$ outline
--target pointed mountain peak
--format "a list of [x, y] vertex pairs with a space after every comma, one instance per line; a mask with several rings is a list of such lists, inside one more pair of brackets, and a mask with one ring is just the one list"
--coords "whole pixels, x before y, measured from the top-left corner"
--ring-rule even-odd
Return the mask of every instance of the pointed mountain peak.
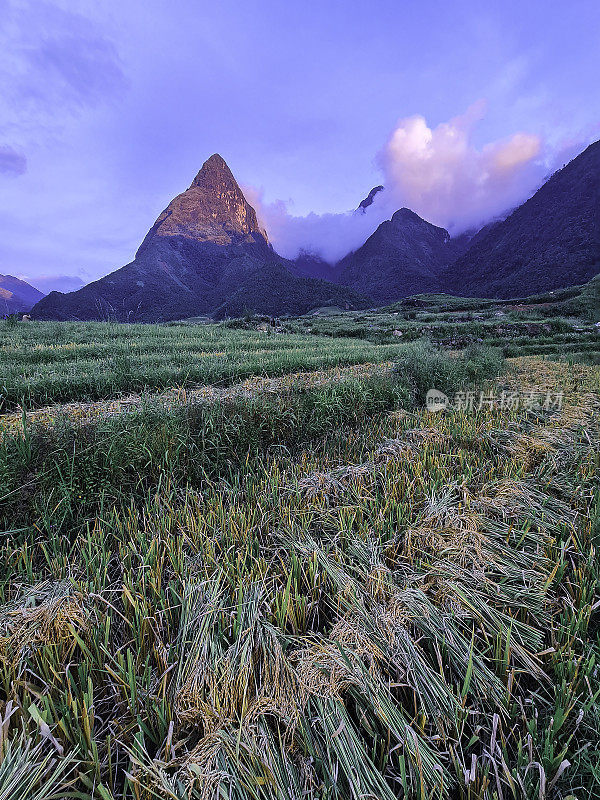
[[228, 169], [228, 167], [223, 157], [218, 153], [214, 153], [206, 160], [203, 166], [205, 167], [209, 166], [211, 167], [215, 166], [220, 168], [224, 167]]
[[391, 223], [394, 229], [403, 236], [405, 231], [412, 231], [414, 236], [416, 232], [423, 232], [416, 235], [432, 235], [444, 243], [450, 242], [450, 235], [447, 230], [436, 225], [424, 219], [411, 209], [403, 207], [392, 214]]
[[394, 213], [392, 217], [392, 221], [400, 222], [402, 221], [427, 222], [415, 212], [408, 208], [402, 207]]
[[146, 252], [150, 243], [166, 237], [180, 237], [197, 242], [210, 242], [221, 245], [237, 243], [268, 245], [267, 235], [259, 226], [255, 210], [248, 202], [225, 161], [220, 155], [215, 153], [205, 161], [189, 188], [181, 194], [174, 198], [158, 218], [139, 248], [138, 255]]
[[216, 153], [206, 160], [194, 179], [190, 187], [209, 188], [213, 188], [215, 184], [229, 184], [233, 187], [238, 188], [238, 185], [232, 173], [224, 159], [220, 154]]

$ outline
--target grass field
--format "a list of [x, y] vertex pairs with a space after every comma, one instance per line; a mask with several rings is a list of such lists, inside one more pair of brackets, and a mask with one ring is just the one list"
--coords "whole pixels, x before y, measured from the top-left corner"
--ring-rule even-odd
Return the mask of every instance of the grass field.
[[174, 326], [126, 325], [99, 323], [51, 323], [9, 324], [0, 321], [0, 411], [20, 405], [30, 407], [71, 400], [107, 398], [119, 393], [160, 389], [167, 387], [214, 383], [227, 384], [255, 375], [276, 375], [328, 366], [392, 360], [399, 350], [396, 342], [377, 347], [368, 341], [340, 339], [333, 343], [324, 338], [278, 334], [260, 331], [237, 330], [217, 325]]
[[[263, 800], [478, 799], [598, 797], [599, 658], [600, 368], [523, 356], [504, 365], [499, 351], [484, 347], [451, 354], [421, 342], [387, 345], [302, 334], [266, 334], [220, 327], [65, 325], [63, 343], [50, 340], [60, 326], [21, 325], [4, 331], [3, 359], [15, 367], [0, 452], [0, 799], [65, 798], [116, 800], [251, 798]], [[563, 392], [563, 407], [496, 404], [432, 414], [423, 409], [424, 394], [431, 385], [446, 392]], [[51, 406], [21, 423], [10, 408], [25, 398], [32, 408], [68, 397], [82, 413]], [[129, 409], [104, 406], [125, 392], [170, 389], [133, 400]], [[206, 379], [229, 385], [208, 391], [191, 388]], [[118, 352], [130, 360], [126, 373], [113, 369]], [[207, 372], [184, 371], [203, 357]]]
[[417, 295], [386, 308], [350, 312], [326, 308], [315, 314], [310, 314], [284, 323], [291, 332], [336, 338], [353, 337], [380, 344], [388, 343], [393, 340], [411, 341], [426, 338], [443, 347], [462, 348], [481, 342], [501, 348], [507, 357], [531, 354], [586, 361], [591, 364], [600, 363], [600, 329], [594, 324], [600, 321], [600, 279], [585, 286], [520, 300], [484, 300], [472, 298], [457, 298], [444, 295]]

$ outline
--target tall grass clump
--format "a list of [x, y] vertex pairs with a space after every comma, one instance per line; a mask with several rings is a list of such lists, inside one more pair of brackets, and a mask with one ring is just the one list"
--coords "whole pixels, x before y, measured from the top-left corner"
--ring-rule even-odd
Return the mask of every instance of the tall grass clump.
[[435, 347], [430, 341], [420, 340], [405, 345], [395, 364], [395, 370], [409, 386], [415, 403], [419, 405], [423, 405], [428, 390], [436, 389], [450, 396], [461, 389], [480, 385], [483, 380], [497, 376], [503, 368], [502, 350], [482, 345], [475, 345], [452, 357], [447, 352]]

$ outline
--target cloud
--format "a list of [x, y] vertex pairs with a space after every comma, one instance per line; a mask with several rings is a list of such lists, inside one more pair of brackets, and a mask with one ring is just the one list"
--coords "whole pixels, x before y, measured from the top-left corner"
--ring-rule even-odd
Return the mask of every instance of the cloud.
[[296, 216], [292, 212], [292, 203], [280, 200], [266, 204], [263, 191], [247, 187], [243, 190], [254, 207], [276, 250], [285, 257], [293, 258], [302, 250], [317, 253], [332, 263], [361, 246], [380, 224], [401, 207], [408, 207], [428, 221], [446, 228], [453, 234], [480, 226], [511, 209], [532, 195], [548, 175], [548, 167], [541, 138], [534, 134], [519, 131], [507, 139], [497, 140], [477, 149], [472, 140], [475, 128], [485, 115], [486, 103], [479, 100], [463, 114], [433, 128], [429, 127], [424, 117], [417, 115], [401, 119], [375, 160], [384, 177], [385, 191], [377, 194], [372, 205], [363, 213], [354, 211]]
[[434, 128], [429, 127], [424, 117], [417, 115], [400, 120], [378, 157], [390, 198], [397, 207], [406, 206], [433, 223], [443, 226], [454, 232], [477, 226], [517, 205], [531, 195], [540, 185], [547, 173], [541, 137], [520, 131], [509, 138], [490, 143], [478, 149], [472, 142], [474, 130], [485, 114], [485, 103], [479, 102], [468, 109], [466, 113]]
[[54, 2], [36, 1], [34, 11], [29, 2], [9, 4], [6, 10], [0, 35], [0, 79], [3, 89], [0, 105], [3, 126], [9, 125], [24, 138], [47, 139], [50, 132], [62, 129], [70, 118], [76, 118], [86, 108], [92, 108], [117, 96], [127, 84], [116, 46], [97, 23], [83, 14], [61, 8]]
[[8, 145], [0, 145], [0, 173], [12, 177], [16, 177], [25, 173], [27, 169], [27, 160], [25, 156], [18, 152]]
[[[35, 286], [38, 273], [44, 273], [38, 285], [44, 292], [53, 289], [72, 290], [127, 261], [135, 250], [134, 243], [122, 244], [124, 229], [131, 236], [132, 216], [129, 210], [143, 204], [139, 196], [131, 201], [120, 190], [120, 169], [113, 146], [118, 134], [121, 140], [121, 117], [116, 113], [130, 86], [121, 52], [126, 35], [102, 8], [103, 4], [85, 0], [0, 0], [2, 19], [0, 35], [0, 183], [6, 183], [6, 176], [22, 176], [11, 183], [10, 191], [0, 192], [0, 272], [24, 273]], [[101, 240], [98, 231], [117, 240], [111, 244]]]
[[294, 216], [289, 209], [290, 204], [280, 200], [270, 203], [264, 202], [263, 191], [244, 186], [244, 193], [248, 201], [256, 210], [261, 226], [266, 229], [270, 240], [277, 252], [287, 258], [294, 259], [301, 250], [321, 255], [329, 263], [336, 262], [350, 251], [360, 247], [374, 231], [380, 223], [389, 217], [388, 209], [376, 199], [365, 213], [354, 211], [320, 214], [310, 213], [304, 216]]
[[[121, 88], [125, 81], [115, 46], [109, 41], [94, 32], [80, 30], [77, 34], [67, 31], [58, 32], [53, 36], [46, 38], [30, 51], [28, 59], [32, 75], [43, 73], [45, 77], [44, 86], [51, 80], [63, 103], [72, 102], [77, 105], [93, 104]], [[29, 93], [37, 93], [37, 87], [29, 86]]]

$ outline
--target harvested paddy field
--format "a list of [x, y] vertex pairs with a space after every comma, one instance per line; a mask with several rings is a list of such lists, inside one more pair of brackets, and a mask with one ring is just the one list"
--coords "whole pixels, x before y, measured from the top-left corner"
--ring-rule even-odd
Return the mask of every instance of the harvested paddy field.
[[[160, 403], [133, 403], [136, 409], [58, 415], [4, 426], [0, 455], [0, 593], [1, 706], [0, 797], [5, 798], [298, 798], [589, 798], [598, 797], [598, 685], [600, 382], [598, 367], [521, 358], [506, 363], [486, 350], [451, 356], [420, 345], [399, 348], [393, 358], [366, 359], [362, 368], [337, 367], [313, 375], [241, 382], [222, 403], [221, 388], [163, 392]], [[491, 402], [432, 414], [423, 408], [428, 381], [450, 396], [472, 389], [478, 397], [526, 396], [527, 402]], [[560, 394], [560, 403], [531, 403], [532, 392]]]
[[226, 386], [257, 375], [274, 377], [296, 372], [372, 362], [390, 361], [402, 350], [397, 342], [378, 345], [359, 339], [335, 340], [303, 335], [279, 334], [269, 327], [265, 330], [239, 330], [220, 325], [134, 325], [87, 322], [59, 323], [39, 322], [32, 324], [0, 324], [0, 412], [23, 407], [28, 409], [60, 402], [104, 400], [127, 394], [161, 390], [171, 387], [191, 387], [208, 384]]
[[349, 367], [333, 367], [326, 370], [288, 374], [278, 378], [266, 378], [255, 376], [240, 383], [229, 386], [208, 385], [193, 387], [176, 387], [157, 394], [135, 394], [107, 400], [92, 402], [76, 402], [52, 405], [28, 411], [24, 409], [0, 415], [0, 432], [22, 431], [29, 426], [54, 426], [59, 420], [85, 424], [106, 417], [131, 411], [139, 411], [149, 406], [168, 408], [177, 405], [225, 402], [236, 399], [250, 399], [270, 394], [287, 394], [338, 382], [353, 378], [358, 379], [388, 374], [393, 366], [393, 362], [384, 362], [380, 364], [360, 364]]

